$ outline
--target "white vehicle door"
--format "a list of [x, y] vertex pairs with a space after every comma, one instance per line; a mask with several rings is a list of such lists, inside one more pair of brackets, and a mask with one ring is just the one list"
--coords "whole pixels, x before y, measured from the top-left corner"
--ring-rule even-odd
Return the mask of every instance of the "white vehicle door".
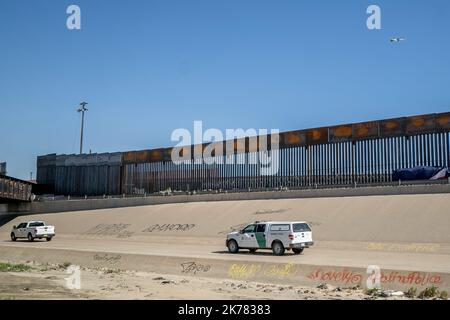
[[258, 247], [261, 248], [267, 248], [266, 233], [266, 224], [264, 223], [260, 223], [262, 224], [257, 224], [256, 228], [255, 235], [257, 242]]
[[21, 223], [17, 226], [16, 233], [16, 237], [24, 237], [25, 235], [27, 223]]
[[26, 223], [24, 227], [23, 229], [22, 227], [22, 237], [27, 237], [29, 232], [30, 232], [30, 223]]
[[242, 230], [239, 236], [239, 247], [246, 248], [258, 248], [258, 246], [255, 234], [256, 224], [251, 224], [253, 225], [249, 225]]
[[293, 243], [297, 243], [312, 242], [312, 233], [311, 229], [307, 223], [293, 223], [292, 225], [294, 238], [292, 242]]

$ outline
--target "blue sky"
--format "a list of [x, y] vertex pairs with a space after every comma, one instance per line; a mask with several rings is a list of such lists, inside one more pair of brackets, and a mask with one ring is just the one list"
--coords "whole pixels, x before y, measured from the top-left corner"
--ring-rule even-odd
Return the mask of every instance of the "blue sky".
[[[94, 0], [46, 0], [40, 1], [0, 0], [0, 116], [1, 122], [0, 161], [7, 161], [9, 174], [21, 178], [29, 178], [30, 171], [36, 172], [36, 156], [49, 153], [76, 153], [79, 148], [80, 115], [75, 110], [83, 99], [89, 103], [85, 131], [85, 151], [100, 152], [121, 151], [169, 146], [171, 132], [177, 128], [193, 129], [193, 120], [202, 120], [206, 128], [276, 128], [282, 131], [327, 125], [450, 110], [450, 2], [446, 0], [345, 1], [295, 0], [179, 0], [118, 1]], [[380, 5], [382, 12], [382, 30], [368, 30], [366, 26], [366, 9], [371, 4]], [[66, 9], [72, 3], [81, 7], [82, 30], [66, 29]], [[407, 41], [395, 45], [388, 42], [391, 36], [407, 37]]]

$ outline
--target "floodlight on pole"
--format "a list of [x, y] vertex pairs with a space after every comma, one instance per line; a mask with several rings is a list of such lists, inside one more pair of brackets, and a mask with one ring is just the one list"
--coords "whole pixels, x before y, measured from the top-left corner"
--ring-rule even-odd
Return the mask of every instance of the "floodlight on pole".
[[78, 111], [76, 112], [81, 112], [82, 116], [81, 125], [80, 145], [80, 154], [82, 154], [83, 150], [83, 140], [84, 122], [84, 113], [89, 110], [86, 107], [86, 105], [89, 103], [83, 102], [81, 103], [80, 104], [80, 108], [76, 110]]

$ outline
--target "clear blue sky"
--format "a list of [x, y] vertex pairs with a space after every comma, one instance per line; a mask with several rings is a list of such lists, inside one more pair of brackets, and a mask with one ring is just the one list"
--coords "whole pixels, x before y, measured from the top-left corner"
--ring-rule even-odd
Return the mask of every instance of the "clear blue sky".
[[[193, 120], [202, 120], [207, 128], [276, 128], [282, 131], [342, 123], [450, 110], [450, 0], [341, 1], [295, 0], [179, 0], [118, 1], [94, 0], [46, 0], [42, 1], [0, 0], [0, 161], [7, 161], [9, 174], [21, 178], [29, 178], [30, 170], [35, 173], [36, 156], [49, 153], [76, 153], [79, 147], [80, 115], [75, 111], [80, 101], [90, 102], [86, 120], [85, 150], [95, 152], [121, 151], [169, 146], [171, 132], [177, 128], [193, 128]], [[366, 10], [369, 4], [378, 4], [382, 11], [382, 31], [369, 31], [366, 26]], [[82, 30], [66, 29], [66, 7], [71, 4], [80, 5], [82, 13]], [[407, 37], [407, 41], [394, 45], [389, 42], [391, 36]]]

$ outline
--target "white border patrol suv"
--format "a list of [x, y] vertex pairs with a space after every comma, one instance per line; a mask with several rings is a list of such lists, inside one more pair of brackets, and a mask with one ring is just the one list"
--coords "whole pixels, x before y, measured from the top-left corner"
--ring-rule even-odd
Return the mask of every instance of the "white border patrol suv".
[[232, 232], [227, 235], [226, 245], [230, 253], [236, 253], [241, 249], [249, 249], [251, 253], [259, 249], [272, 249], [275, 255], [284, 255], [285, 250], [293, 249], [294, 254], [300, 254], [304, 249], [313, 246], [312, 231], [307, 222], [301, 221], [292, 222], [280, 221], [258, 221], [248, 225], [240, 231]]

